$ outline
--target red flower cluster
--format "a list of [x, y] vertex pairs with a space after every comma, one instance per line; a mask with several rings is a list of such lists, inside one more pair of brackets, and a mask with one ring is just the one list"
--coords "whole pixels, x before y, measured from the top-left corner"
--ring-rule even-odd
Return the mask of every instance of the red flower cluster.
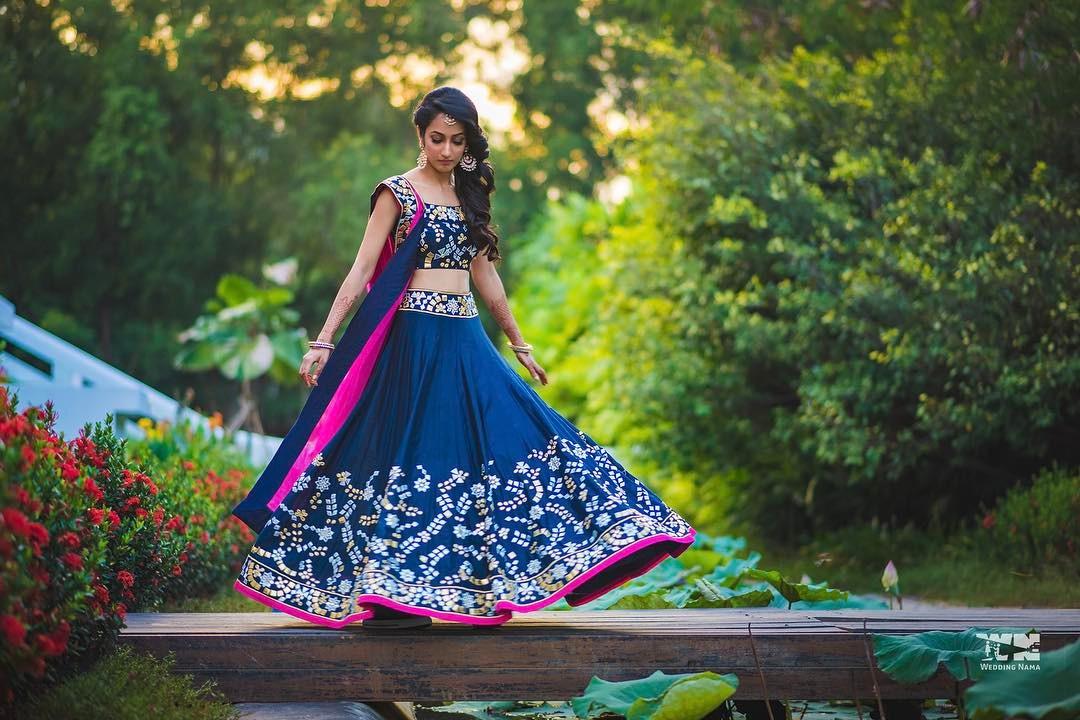
[[[72, 482], [73, 460], [62, 439], [38, 423], [53, 420], [52, 409], [46, 414], [28, 411], [20, 415], [12, 414], [6, 391], [0, 399], [0, 448], [17, 449], [0, 462], [0, 476], [6, 480], [0, 488], [0, 609], [0, 659], [6, 667], [19, 668], [18, 674], [39, 678], [45, 674], [48, 659], [66, 654], [73, 624], [69, 609], [89, 606], [75, 595], [84, 581], [74, 573], [84, 573], [88, 561], [97, 564], [103, 556], [99, 546], [88, 555], [83, 554], [84, 538], [94, 533], [85, 516], [87, 502]], [[8, 673], [0, 680], [0, 700], [13, 700], [16, 677]]]
[[86, 493], [95, 502], [102, 502], [104, 499], [104, 493], [97, 485], [93, 479], [89, 477], [85, 478], [83, 486]]
[[26, 634], [26, 629], [22, 622], [16, 617], [6, 614], [0, 616], [0, 634], [9, 645], [14, 646], [19, 646], [24, 643]]
[[[48, 542], [49, 538], [48, 530], [39, 522], [31, 521], [19, 510], [15, 508], [4, 508], [0, 513], [4, 526], [14, 537], [28, 542], [35, 557], [40, 557], [42, 553], [42, 546]], [[0, 551], [4, 556], [8, 556], [12, 548], [9, 546], [4, 553], [5, 548], [0, 547]]]
[[107, 449], [99, 451], [91, 439], [84, 434], [80, 434], [75, 441], [75, 448], [77, 455], [97, 469], [105, 469], [109, 453]]
[[157, 486], [148, 475], [142, 472], [132, 471], [128, 469], [123, 469], [121, 486], [126, 489], [130, 488], [138, 482], [145, 486], [148, 492], [152, 495], [157, 495], [159, 491]]
[[66, 651], [71, 631], [71, 627], [67, 620], [61, 620], [52, 632], [38, 635], [36, 639], [38, 647], [44, 656], [55, 656], [63, 654]]
[[220, 474], [201, 470], [197, 462], [181, 457], [166, 466], [155, 456], [145, 454], [157, 482], [138, 467], [137, 451], [128, 453], [107, 423], [97, 423], [67, 443], [50, 429], [55, 419], [50, 402], [43, 413], [37, 407], [15, 414], [6, 389], [0, 386], [0, 513], [0, 666], [18, 669], [0, 676], [0, 715], [5, 701], [32, 676], [42, 677], [50, 659], [69, 651], [69, 637], [78, 636], [80, 649], [114, 636], [130, 610], [154, 606], [159, 599], [217, 590], [224, 575], [254, 538], [250, 530], [227, 511], [243, 496], [242, 484], [251, 473], [236, 469]]
[[0, 451], [0, 534], [0, 665], [14, 670], [0, 676], [0, 703], [11, 701], [27, 677], [44, 677], [48, 660], [66, 654], [70, 637], [80, 624], [86, 624], [79, 636], [90, 639], [100, 638], [107, 628], [119, 628], [119, 608], [110, 606], [111, 593], [98, 574], [108, 563], [107, 531], [120, 525], [120, 518], [108, 505], [109, 466], [113, 453], [83, 434], [68, 444], [52, 430], [56, 417], [49, 402], [44, 412], [33, 407], [16, 414], [8, 390], [0, 386]]

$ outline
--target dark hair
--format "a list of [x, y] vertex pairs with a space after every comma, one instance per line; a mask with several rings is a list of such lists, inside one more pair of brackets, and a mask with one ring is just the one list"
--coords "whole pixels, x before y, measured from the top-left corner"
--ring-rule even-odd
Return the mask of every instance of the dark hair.
[[468, 226], [480, 252], [486, 252], [488, 259], [494, 261], [501, 258], [498, 248], [499, 236], [490, 226], [491, 214], [490, 194], [495, 191], [494, 170], [487, 160], [489, 152], [487, 139], [479, 125], [477, 111], [473, 102], [460, 90], [451, 86], [441, 86], [428, 92], [418, 104], [413, 115], [413, 121], [422, 136], [433, 119], [441, 112], [451, 115], [464, 127], [466, 151], [478, 161], [476, 169], [468, 172], [458, 164], [453, 170], [455, 191], [461, 202]]

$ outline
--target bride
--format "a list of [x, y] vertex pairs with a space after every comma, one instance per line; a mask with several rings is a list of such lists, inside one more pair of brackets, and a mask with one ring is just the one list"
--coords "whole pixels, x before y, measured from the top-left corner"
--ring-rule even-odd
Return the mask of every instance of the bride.
[[[494, 172], [475, 106], [462, 91], [445, 85], [429, 92], [413, 112], [420, 148], [416, 168], [380, 181], [372, 192], [369, 221], [355, 261], [298, 371], [312, 390], [298, 418], [249, 494], [232, 511], [258, 534], [233, 586], [263, 604], [312, 622], [337, 628], [359, 619], [367, 628], [427, 626], [432, 618], [478, 625], [497, 625], [565, 598], [570, 606], [585, 604], [691, 546], [696, 530], [585, 433], [549, 406], [506, 360], [483, 330], [469, 279], [507, 337], [507, 344], [535, 382], [548, 383], [514, 321], [497, 268], [500, 238], [490, 226]], [[367, 294], [339, 340], [332, 339], [363, 290]]]

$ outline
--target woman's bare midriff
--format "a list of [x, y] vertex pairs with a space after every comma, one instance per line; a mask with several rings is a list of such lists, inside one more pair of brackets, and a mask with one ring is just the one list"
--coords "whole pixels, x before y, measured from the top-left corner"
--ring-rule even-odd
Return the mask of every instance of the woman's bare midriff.
[[467, 270], [440, 268], [417, 268], [412, 275], [409, 288], [425, 289], [446, 292], [465, 293], [470, 291], [469, 281], [471, 273]]

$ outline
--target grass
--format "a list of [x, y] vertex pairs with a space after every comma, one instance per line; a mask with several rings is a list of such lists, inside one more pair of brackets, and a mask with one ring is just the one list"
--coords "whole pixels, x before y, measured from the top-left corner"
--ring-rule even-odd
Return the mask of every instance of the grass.
[[748, 542], [748, 547], [762, 552], [762, 567], [778, 569], [789, 577], [798, 578], [805, 572], [815, 581], [828, 580], [831, 586], [859, 593], [882, 593], [881, 574], [891, 559], [898, 571], [900, 588], [904, 596], [968, 606], [1029, 607], [1063, 608], [1080, 606], [1080, 568], [1063, 566], [1019, 567], [996, 558], [962, 532], [949, 536], [921, 531], [884, 532], [864, 526], [821, 537], [801, 548], [787, 548], [770, 545], [760, 540]]
[[165, 603], [160, 609], [161, 612], [223, 613], [270, 612], [268, 607], [251, 599], [235, 590], [230, 583], [228, 587], [221, 589], [215, 596], [200, 598], [190, 598]]
[[38, 696], [15, 708], [13, 717], [17, 720], [88, 720], [97, 718], [116, 720], [237, 720], [241, 715], [210, 683], [195, 688], [190, 675], [171, 675], [172, 657], [160, 660], [136, 653], [122, 645], [115, 653], [105, 656], [86, 672], [71, 677]]

